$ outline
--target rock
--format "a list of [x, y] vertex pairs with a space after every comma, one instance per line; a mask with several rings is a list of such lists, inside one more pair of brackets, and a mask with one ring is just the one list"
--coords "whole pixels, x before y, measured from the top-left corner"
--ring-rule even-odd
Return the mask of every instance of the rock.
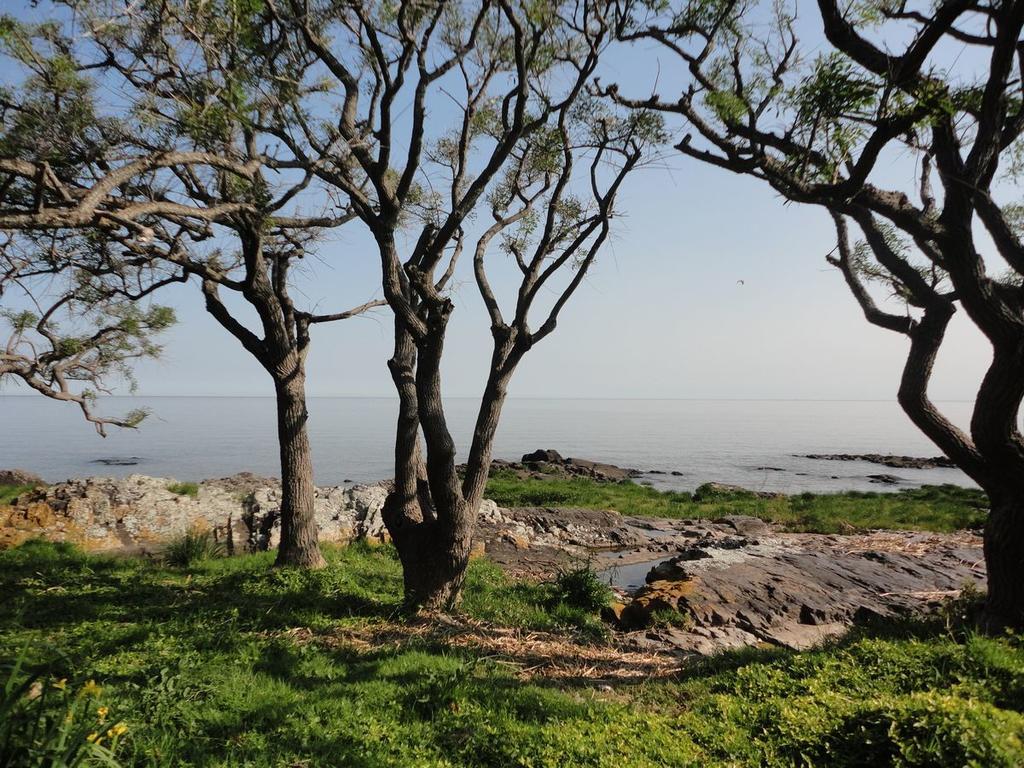
[[40, 476], [22, 469], [6, 469], [0, 471], [0, 485], [16, 486], [31, 485], [41, 485], [45, 483]]
[[716, 523], [727, 525], [740, 534], [746, 536], [753, 536], [762, 535], [768, 532], [769, 528], [768, 524], [762, 520], [753, 516], [737, 515], [729, 515], [715, 520]]
[[640, 589], [620, 613], [619, 621], [622, 626], [629, 628], [638, 628], [647, 626], [651, 621], [652, 614], [662, 611], [667, 611], [684, 613], [686, 609], [685, 599], [695, 590], [695, 583], [689, 580], [682, 581], [658, 580], [650, 583]]
[[622, 614], [626, 607], [625, 603], [620, 601], [616, 601], [604, 607], [601, 612], [601, 616], [604, 621], [614, 624], [619, 624], [622, 618]]
[[529, 538], [525, 535], [509, 532], [504, 535], [504, 539], [511, 544], [518, 550], [525, 550], [529, 548], [531, 543]]
[[708, 556], [693, 560], [688, 554], [660, 564], [651, 572], [651, 579], [622, 610], [618, 623], [629, 629], [650, 626], [654, 612], [669, 610], [680, 614], [695, 638], [673, 635], [672, 644], [702, 653], [709, 646], [707, 630], [726, 628], [750, 635], [754, 640], [792, 648], [806, 648], [840, 634], [852, 625], [936, 609], [943, 598], [957, 594], [964, 584], [983, 584], [984, 575], [976, 569], [982, 558], [979, 544], [965, 533], [944, 535], [913, 532], [882, 532], [848, 537], [808, 534], [777, 535], [771, 539], [750, 540], [742, 547], [721, 546], [730, 537], [711, 533], [693, 545]]
[[486, 555], [486, 542], [478, 539], [472, 542], [470, 550], [469, 557], [472, 560], [481, 558]]
[[738, 486], [714, 482], [709, 482], [701, 485], [694, 491], [693, 496], [694, 501], [706, 501], [721, 497], [769, 498], [777, 498], [783, 495], [774, 492], [754, 491]]
[[539, 449], [524, 455], [521, 460], [523, 464], [538, 463], [561, 463], [565, 460], [557, 451], [550, 449]]
[[668, 628], [654, 633], [655, 638], [680, 650], [703, 655], [712, 655], [728, 649], [736, 649], [756, 645], [760, 642], [755, 635], [735, 627], [697, 627], [692, 629]]
[[614, 465], [582, 459], [570, 458], [565, 461], [565, 465], [571, 474], [587, 476], [599, 480], [619, 482], [628, 479], [634, 475], [635, 470], [622, 468]]
[[140, 457], [131, 456], [133, 457], [113, 457], [101, 458], [93, 460], [92, 463], [102, 464], [108, 466], [134, 466], [139, 464], [143, 459]]
[[576, 458], [563, 458], [559, 452], [549, 449], [542, 449], [524, 455], [520, 463], [498, 460], [494, 460], [491, 469], [492, 474], [496, 472], [511, 472], [523, 478], [583, 477], [600, 482], [620, 482], [643, 474], [634, 469], [628, 469], [609, 464]]
[[894, 468], [916, 469], [955, 468], [956, 464], [946, 456], [938, 456], [927, 458], [894, 455], [872, 454], [807, 454], [799, 457], [818, 460], [841, 461], [861, 461], [878, 464]]
[[904, 481], [903, 479], [893, 475], [887, 474], [873, 474], [867, 476], [868, 480], [873, 483], [880, 484], [898, 484]]
[[[176, 480], [133, 475], [126, 478], [89, 478], [73, 480], [24, 493], [0, 518], [0, 545], [8, 545], [32, 536], [77, 543], [89, 550], [153, 551], [169, 539], [195, 526], [207, 529], [232, 552], [261, 550], [277, 546], [280, 533], [280, 486], [277, 481], [246, 474], [200, 483], [195, 496], [181, 495], [167, 490]], [[380, 513], [388, 491], [384, 485], [317, 488], [313, 506], [321, 541], [347, 542], [357, 537], [382, 542], [389, 538]]]
[[656, 581], [673, 580], [682, 580], [687, 578], [688, 574], [684, 562], [712, 557], [708, 552], [696, 547], [685, 550], [679, 557], [659, 563], [649, 571], [645, 579], [648, 584]]

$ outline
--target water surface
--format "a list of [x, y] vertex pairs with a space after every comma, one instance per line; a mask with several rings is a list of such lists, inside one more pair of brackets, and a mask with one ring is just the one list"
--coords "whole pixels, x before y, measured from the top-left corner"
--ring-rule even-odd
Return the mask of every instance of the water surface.
[[[946, 482], [971, 484], [959, 470], [902, 470], [858, 462], [834, 462], [802, 459], [796, 455], [812, 453], [885, 453], [931, 456], [939, 452], [907, 419], [896, 403], [817, 401], [620, 400], [509, 399], [497, 434], [495, 457], [516, 458], [537, 448], [553, 448], [564, 454], [679, 475], [650, 475], [646, 480], [660, 487], [688, 490], [710, 480], [756, 489], [787, 492], [891, 489], [868, 482], [868, 474], [892, 474], [905, 481], [897, 487]], [[22, 467], [55, 482], [71, 476], [144, 474], [198, 480], [246, 471], [276, 476], [278, 464], [274, 399], [208, 397], [108, 398], [102, 401], [103, 413], [114, 414], [141, 407], [153, 413], [137, 431], [111, 429], [107, 439], [99, 438], [74, 407], [31, 396], [0, 396], [0, 467]], [[391, 475], [392, 439], [398, 401], [390, 398], [311, 398], [308, 408], [317, 483], [373, 482]], [[478, 403], [471, 398], [446, 401], [449, 422], [464, 459]], [[970, 403], [942, 403], [943, 410], [961, 425], [969, 420]], [[95, 463], [97, 459], [138, 457], [135, 466], [111, 466]]]

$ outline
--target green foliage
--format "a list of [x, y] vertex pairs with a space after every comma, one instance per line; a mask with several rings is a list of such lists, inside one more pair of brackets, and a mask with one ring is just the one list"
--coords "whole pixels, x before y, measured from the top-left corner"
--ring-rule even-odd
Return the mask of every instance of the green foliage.
[[40, 319], [37, 315], [28, 310], [15, 312], [10, 310], [3, 310], [2, 315], [9, 323], [14, 331], [18, 333], [23, 333], [36, 326]]
[[114, 722], [109, 708], [102, 700], [102, 688], [91, 680], [81, 683], [69, 682], [67, 678], [53, 678], [43, 672], [26, 670], [24, 652], [13, 659], [0, 658], [0, 763], [6, 768], [78, 768], [82, 766], [120, 766], [117, 756], [128, 728], [123, 722]]
[[463, 662], [456, 658], [449, 659], [442, 655], [439, 666], [427, 670], [414, 684], [409, 695], [410, 704], [424, 716], [432, 719], [444, 712], [458, 712], [463, 706], [472, 690], [472, 679], [481, 659], [475, 658], [468, 662]]
[[806, 124], [817, 122], [829, 122], [861, 114], [871, 106], [874, 100], [877, 85], [866, 77], [848, 60], [837, 53], [819, 57], [813, 68], [811, 75], [796, 88], [793, 97], [800, 119]]
[[[412, 632], [403, 643], [392, 642], [401, 604], [402, 575], [393, 548], [386, 546], [324, 547], [329, 568], [314, 572], [271, 569], [272, 552], [207, 561], [186, 573], [153, 562], [85, 556], [70, 546], [31, 542], [0, 554], [0, 663], [11, 665], [24, 647], [24, 664], [49, 680], [104, 680], [103, 692], [130, 730], [117, 755], [124, 763], [143, 766], [313, 765], [412, 766], [735, 766], [788, 767], [796, 765], [1011, 766], [1020, 764], [1024, 683], [1024, 647], [1017, 636], [994, 638], [948, 632], [941, 622], [892, 628], [880, 634], [861, 633], [835, 645], [809, 652], [749, 649], [691, 663], [677, 678], [613, 684], [614, 692], [600, 692], [577, 678], [524, 681], [519, 673], [539, 661], [526, 648], [516, 664], [470, 647], [439, 645]], [[546, 588], [509, 580], [490, 562], [473, 561], [467, 582], [464, 608], [471, 617], [509, 626], [550, 630], [557, 626], [545, 604]], [[348, 642], [349, 632], [373, 632], [386, 623], [388, 639], [378, 643]], [[72, 699], [82, 687], [68, 683]]]
[[193, 482], [177, 482], [168, 485], [167, 490], [175, 494], [189, 496], [194, 498], [198, 495], [199, 487], [197, 483]]
[[36, 486], [30, 485], [0, 485], [0, 505], [9, 504], [21, 494], [33, 489]]
[[656, 629], [663, 628], [675, 628], [686, 629], [692, 627], [693, 619], [689, 614], [666, 608], [659, 608], [650, 613], [647, 623], [647, 627]]
[[[166, 544], [162, 552], [163, 560], [169, 565], [181, 567], [190, 567], [208, 560], [221, 557], [225, 554], [225, 548], [222, 542], [216, 540], [210, 531], [195, 528], [191, 528]], [[171, 485], [168, 490], [176, 492]]]
[[604, 583], [593, 568], [589, 561], [572, 568], [560, 570], [551, 585], [553, 603], [559, 603], [591, 613], [596, 613], [609, 604], [614, 596], [608, 584]]
[[736, 491], [705, 484], [693, 494], [685, 492], [664, 492], [631, 482], [605, 483], [582, 479], [523, 479], [510, 472], [498, 472], [489, 480], [487, 496], [503, 506], [571, 506], [596, 509], [611, 509], [626, 515], [712, 519], [726, 515], [751, 515], [780, 524], [792, 531], [837, 533], [876, 528], [948, 531], [981, 527], [987, 514], [988, 502], [982, 491], [950, 485], [930, 486], [890, 493], [868, 492], [759, 496], [751, 491]]

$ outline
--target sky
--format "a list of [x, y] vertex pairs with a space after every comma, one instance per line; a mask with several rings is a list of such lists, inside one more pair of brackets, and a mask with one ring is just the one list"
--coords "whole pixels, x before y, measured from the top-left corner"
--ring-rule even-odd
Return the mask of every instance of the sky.
[[[558, 329], [525, 357], [509, 389], [512, 397], [894, 400], [907, 345], [905, 338], [867, 324], [838, 271], [828, 266], [824, 257], [835, 246], [832, 222], [824, 210], [786, 203], [767, 186], [669, 153], [661, 163], [632, 174], [621, 193], [612, 238], [562, 315]], [[173, 395], [272, 396], [271, 378], [203, 309], [198, 284], [169, 289], [159, 300], [176, 308], [180, 323], [165, 336], [163, 356], [136, 366], [139, 395]], [[315, 328], [308, 363], [308, 393], [312, 396], [393, 396], [393, 388], [385, 363], [391, 352], [392, 332], [387, 309], [367, 316]], [[297, 280], [296, 301], [334, 312], [379, 296], [379, 263], [370, 239], [355, 222], [329, 235]], [[476, 396], [483, 387], [490, 350], [488, 320], [465, 260], [457, 279], [443, 374], [447, 397]], [[954, 320], [935, 372], [931, 393], [936, 400], [972, 400], [989, 354], [988, 344], [963, 316]], [[675, 64], [653, 51], [615, 59], [607, 76], [649, 87]], [[898, 162], [885, 172], [895, 182], [913, 189], [914, 166]]]

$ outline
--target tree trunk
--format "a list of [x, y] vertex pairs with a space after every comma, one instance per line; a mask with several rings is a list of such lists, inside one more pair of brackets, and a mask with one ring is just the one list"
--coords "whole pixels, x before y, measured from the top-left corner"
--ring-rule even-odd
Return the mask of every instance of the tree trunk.
[[1024, 492], [1018, 490], [1009, 494], [990, 494], [992, 503], [984, 534], [984, 549], [987, 572], [988, 590], [983, 623], [985, 630], [996, 633], [1007, 628], [1018, 630], [1024, 629]]
[[984, 547], [988, 584], [988, 594], [983, 621], [985, 630], [1000, 631], [1005, 628], [1024, 629], [1024, 441], [1018, 428], [1019, 409], [1024, 393], [1024, 345], [1013, 339], [1001, 342], [993, 339], [993, 359], [979, 389], [971, 422], [971, 430], [975, 445], [986, 459], [989, 480], [982, 484], [989, 496], [991, 509], [984, 531]]
[[282, 489], [281, 513], [281, 535], [275, 565], [315, 569], [326, 565], [318, 544], [318, 530], [314, 512], [314, 488], [311, 452], [307, 429], [308, 414], [306, 404], [304, 375], [299, 371], [284, 380], [275, 381], [276, 391]]
[[[473, 527], [468, 525], [449, 525], [431, 516], [417, 523], [409, 521], [401, 528], [395, 541], [403, 567], [404, 602], [409, 610], [449, 610], [455, 608], [461, 600], [471, 549]], [[466, 518], [460, 512], [459, 517]]]
[[[384, 505], [383, 517], [402, 562], [405, 600], [407, 609], [447, 610], [455, 607], [460, 600], [471, 547], [474, 517], [461, 495], [454, 460], [454, 444], [447, 430], [440, 398], [439, 366], [440, 356], [433, 344], [425, 344], [426, 351], [419, 349], [400, 319], [395, 319], [395, 352], [388, 365], [399, 396], [395, 457], [395, 485]], [[420, 447], [420, 429], [425, 420], [426, 462]]]

